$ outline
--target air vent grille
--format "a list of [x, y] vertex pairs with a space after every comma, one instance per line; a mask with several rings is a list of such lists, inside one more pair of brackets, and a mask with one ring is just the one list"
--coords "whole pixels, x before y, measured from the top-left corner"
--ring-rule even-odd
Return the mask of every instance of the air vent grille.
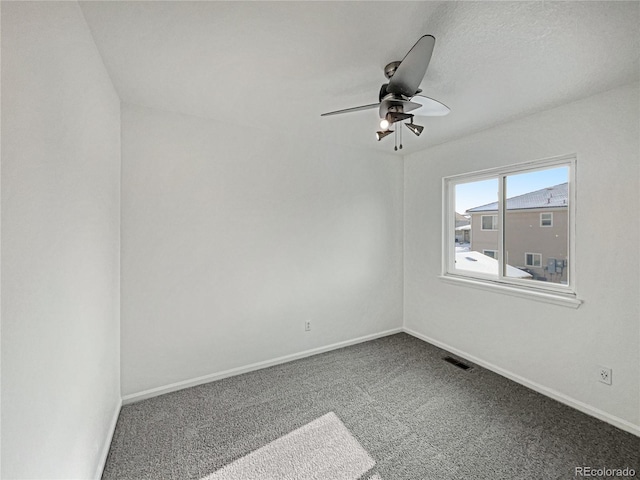
[[471, 366], [461, 361], [450, 356], [445, 356], [447, 357], [442, 358], [447, 362], [459, 368], [464, 370], [468, 370], [472, 368]]

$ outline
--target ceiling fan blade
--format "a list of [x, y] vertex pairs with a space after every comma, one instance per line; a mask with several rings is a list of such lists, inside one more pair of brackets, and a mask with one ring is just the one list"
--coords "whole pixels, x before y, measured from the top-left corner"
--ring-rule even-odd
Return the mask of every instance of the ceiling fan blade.
[[327, 116], [340, 114], [353, 112], [370, 109], [377, 108], [379, 105], [379, 103], [374, 103], [376, 104], [372, 104], [355, 107], [345, 109], [336, 111], [329, 112], [321, 114], [321, 116]]
[[425, 96], [417, 95], [412, 98], [412, 101], [421, 105], [420, 107], [412, 111], [412, 114], [416, 116], [442, 116], [447, 115], [450, 111], [449, 107], [435, 100]]
[[391, 78], [387, 87], [387, 91], [391, 93], [403, 95], [407, 97], [411, 97], [415, 95], [425, 75], [433, 50], [435, 42], [435, 38], [429, 34], [421, 37], [406, 55]]

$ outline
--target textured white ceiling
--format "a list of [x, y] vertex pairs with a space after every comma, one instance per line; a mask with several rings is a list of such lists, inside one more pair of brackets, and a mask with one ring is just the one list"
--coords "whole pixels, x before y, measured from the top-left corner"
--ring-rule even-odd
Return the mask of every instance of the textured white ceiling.
[[423, 33], [436, 36], [435, 50], [422, 86], [423, 94], [445, 103], [453, 110], [449, 116], [420, 119], [426, 130], [419, 139], [404, 129], [405, 154], [516, 118], [640, 79], [640, 2], [551, 2], [547, 1], [489, 2], [312, 2], [308, 1], [274, 2], [203, 2], [88, 2], [80, 4], [117, 90], [124, 102], [220, 120], [234, 124], [273, 128], [295, 137], [321, 136], [334, 143], [393, 151], [393, 136], [376, 143], [377, 110], [371, 110], [320, 119], [320, 113], [376, 102], [380, 85], [386, 81], [382, 69], [389, 61], [400, 60]]

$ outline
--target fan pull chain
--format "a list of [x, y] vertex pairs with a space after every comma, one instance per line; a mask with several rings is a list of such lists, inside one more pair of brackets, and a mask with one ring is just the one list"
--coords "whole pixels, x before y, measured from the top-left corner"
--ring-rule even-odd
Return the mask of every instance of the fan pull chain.
[[401, 149], [403, 148], [402, 141], [402, 129], [400, 128], [402, 126], [402, 122], [399, 122], [400, 126], [400, 127], [397, 127], [397, 131], [398, 129], [399, 131], [400, 142], [399, 149]]
[[394, 139], [395, 143], [394, 150], [397, 151], [398, 149], [398, 132], [397, 125], [394, 131]]

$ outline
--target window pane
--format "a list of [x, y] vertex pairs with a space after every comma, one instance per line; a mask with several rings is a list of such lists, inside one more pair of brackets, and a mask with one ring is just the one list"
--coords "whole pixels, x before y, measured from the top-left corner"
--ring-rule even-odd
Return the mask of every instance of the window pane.
[[498, 248], [498, 221], [497, 217], [498, 205], [498, 178], [486, 180], [457, 184], [455, 190], [456, 224], [455, 269], [497, 277], [499, 270], [499, 262], [491, 256], [484, 253], [488, 251], [497, 252]]
[[504, 276], [540, 281], [568, 284], [568, 255], [569, 235], [568, 220], [569, 200], [568, 189], [569, 167], [555, 168], [507, 176], [505, 193], [506, 203], [504, 234], [504, 248], [507, 265]]
[[541, 222], [541, 226], [545, 227], [549, 227], [552, 226], [553, 218], [553, 213], [542, 213], [540, 214]]
[[541, 254], [535, 253], [525, 253], [525, 266], [530, 267], [541, 267]]
[[496, 230], [497, 228], [498, 223], [497, 219], [497, 215], [482, 215], [481, 218], [482, 230]]

